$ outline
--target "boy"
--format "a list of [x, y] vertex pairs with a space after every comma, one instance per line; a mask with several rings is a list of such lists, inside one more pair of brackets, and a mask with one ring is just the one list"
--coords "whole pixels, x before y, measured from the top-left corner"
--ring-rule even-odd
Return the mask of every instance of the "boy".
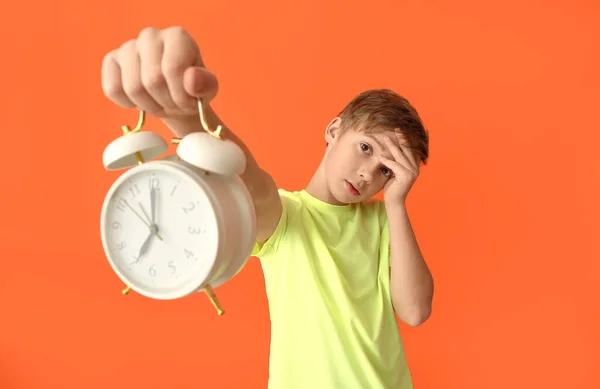
[[[249, 160], [242, 178], [251, 193], [257, 212], [257, 241], [252, 254], [260, 259], [265, 278], [271, 318], [271, 343], [269, 389], [409, 389], [412, 385], [395, 316], [412, 326], [422, 324], [430, 316], [433, 293], [432, 277], [421, 255], [408, 218], [405, 201], [411, 187], [418, 176], [420, 163], [426, 163], [428, 155], [428, 136], [416, 111], [406, 100], [391, 91], [380, 90], [361, 93], [327, 126], [325, 134], [327, 145], [323, 160], [306, 188], [300, 191], [290, 192], [277, 188], [272, 177], [259, 166], [248, 149], [209, 107], [206, 112], [211, 128], [221, 123], [227, 137], [241, 146]], [[218, 85], [215, 76], [204, 67], [199, 49], [190, 35], [183, 28], [174, 27], [163, 30], [145, 28], [139, 36], [107, 54], [102, 65], [102, 87], [108, 98], [124, 108], [136, 107], [161, 118], [178, 138], [201, 129], [196, 102], [199, 97], [207, 103], [216, 96]], [[384, 189], [384, 203], [370, 198]]]

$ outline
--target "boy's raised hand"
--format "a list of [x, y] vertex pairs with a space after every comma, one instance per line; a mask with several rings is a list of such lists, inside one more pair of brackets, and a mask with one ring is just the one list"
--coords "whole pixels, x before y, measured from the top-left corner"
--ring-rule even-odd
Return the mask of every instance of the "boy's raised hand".
[[197, 97], [208, 103], [214, 98], [218, 89], [217, 80], [213, 73], [207, 70], [204, 66], [198, 45], [192, 37], [181, 27], [171, 27], [161, 30], [147, 27], [141, 31], [136, 39], [129, 40], [107, 54], [102, 63], [102, 88], [105, 94], [111, 101], [124, 108], [139, 108], [154, 116], [172, 119], [187, 119], [197, 115]]
[[388, 136], [384, 137], [384, 141], [392, 155], [394, 159], [388, 159], [382, 156], [379, 157], [381, 163], [392, 171], [393, 175], [384, 186], [384, 200], [387, 204], [391, 204], [395, 205], [404, 203], [409, 192], [420, 173], [419, 160], [415, 156], [410, 147], [407, 145], [402, 136], [396, 133], [396, 140], [398, 145]]

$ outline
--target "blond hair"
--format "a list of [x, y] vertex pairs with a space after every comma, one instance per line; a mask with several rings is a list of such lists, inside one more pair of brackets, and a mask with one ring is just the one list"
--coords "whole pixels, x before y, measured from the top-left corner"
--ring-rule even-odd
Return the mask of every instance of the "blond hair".
[[423, 164], [426, 164], [429, 156], [429, 136], [416, 109], [412, 106], [406, 98], [388, 89], [366, 90], [352, 99], [338, 115], [341, 119], [341, 130], [344, 131], [349, 129], [360, 132], [400, 131], [407, 141], [410, 147]]

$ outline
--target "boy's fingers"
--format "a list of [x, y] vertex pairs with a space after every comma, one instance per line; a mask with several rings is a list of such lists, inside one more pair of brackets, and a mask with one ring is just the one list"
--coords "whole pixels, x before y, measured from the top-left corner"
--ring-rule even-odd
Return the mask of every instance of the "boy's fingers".
[[414, 152], [412, 148], [408, 146], [401, 146], [401, 148], [403, 152], [404, 153], [411, 164], [415, 169], [418, 169], [419, 165], [417, 162], [417, 159]]
[[385, 141], [387, 145], [389, 150], [397, 162], [401, 162], [403, 160], [408, 163], [409, 163], [401, 149], [396, 145], [393, 142], [390, 137], [385, 136]]
[[215, 74], [203, 67], [192, 67], [187, 69], [184, 75], [183, 84], [186, 92], [190, 95], [203, 100], [208, 103], [215, 97], [218, 91], [218, 82]]
[[117, 50], [113, 50], [104, 57], [103, 60], [101, 69], [102, 77], [102, 88], [104, 93], [111, 101], [124, 108], [132, 108], [136, 106], [129, 98], [123, 89], [121, 69], [117, 60]]
[[414, 172], [413, 171], [410, 167], [403, 163], [399, 161], [386, 158], [382, 156], [379, 157], [379, 158], [382, 164], [383, 164], [394, 172], [395, 176], [396, 175], [402, 174], [402, 170], [406, 170], [410, 172]]

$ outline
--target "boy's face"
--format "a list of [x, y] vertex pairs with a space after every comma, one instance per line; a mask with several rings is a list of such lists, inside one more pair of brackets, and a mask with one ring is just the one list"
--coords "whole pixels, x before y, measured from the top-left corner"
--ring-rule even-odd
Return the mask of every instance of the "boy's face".
[[384, 142], [385, 132], [377, 133], [364, 133], [350, 129], [341, 132], [339, 126], [340, 122], [337, 118], [327, 127], [326, 140], [329, 143], [325, 158], [325, 168], [327, 184], [332, 195], [340, 202], [345, 204], [354, 203], [368, 199], [380, 192], [393, 172], [379, 161], [378, 156], [383, 156], [392, 160], [394, 158]]

